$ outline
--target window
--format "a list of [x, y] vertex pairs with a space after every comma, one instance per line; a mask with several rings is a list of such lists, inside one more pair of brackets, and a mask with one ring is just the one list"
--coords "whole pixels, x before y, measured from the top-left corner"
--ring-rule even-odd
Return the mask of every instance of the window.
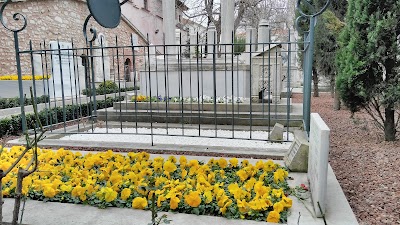
[[143, 0], [143, 8], [147, 10], [148, 10], [148, 0]]

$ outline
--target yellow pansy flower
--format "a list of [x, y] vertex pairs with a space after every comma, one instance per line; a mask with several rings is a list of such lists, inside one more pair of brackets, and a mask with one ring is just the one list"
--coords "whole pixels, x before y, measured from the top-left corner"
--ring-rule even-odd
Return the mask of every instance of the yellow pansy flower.
[[279, 212], [273, 211], [271, 211], [268, 215], [267, 219], [265, 220], [268, 222], [275, 223], [279, 223], [280, 220], [280, 216]]
[[166, 161], [164, 164], [163, 168], [165, 172], [171, 173], [175, 171], [177, 168], [175, 164], [170, 161]]
[[269, 193], [270, 189], [269, 187], [264, 186], [264, 182], [258, 181], [254, 186], [254, 190], [258, 196], [262, 196]]
[[176, 157], [174, 156], [169, 156], [168, 161], [169, 161], [175, 164], [177, 161]]
[[205, 202], [208, 204], [212, 202], [213, 198], [212, 192], [210, 191], [205, 191], [203, 195], [205, 198]]
[[128, 199], [130, 197], [131, 193], [131, 189], [127, 188], [124, 188], [121, 193], [121, 199], [124, 200]]
[[272, 191], [272, 195], [274, 195], [276, 197], [280, 198], [283, 194], [283, 190], [281, 189], [273, 189]]
[[237, 158], [233, 158], [229, 160], [231, 167], [237, 167], [238, 165], [238, 159]]
[[157, 199], [157, 206], [160, 207], [161, 207], [162, 202], [166, 200], [165, 196], [161, 195], [159, 195]]
[[192, 207], [198, 207], [201, 203], [201, 199], [198, 192], [196, 191], [192, 191], [188, 194], [184, 196], [185, 200], [186, 204], [187, 204]]
[[132, 207], [135, 209], [143, 209], [147, 207], [148, 203], [146, 198], [138, 197], [137, 197], [133, 199], [132, 203]]
[[273, 205], [274, 211], [275, 211], [279, 213], [283, 211], [284, 207], [284, 206], [281, 202], [277, 202]]
[[60, 186], [60, 190], [64, 192], [67, 192], [68, 193], [72, 191], [73, 187], [70, 185], [66, 185], [64, 184]]
[[170, 209], [174, 209], [173, 210], [177, 208], [178, 208], [178, 203], [179, 205], [180, 199], [177, 197], [171, 197], [170, 200]]
[[56, 194], [56, 192], [51, 185], [46, 185], [43, 190], [43, 195], [47, 198], [53, 198]]
[[100, 196], [104, 196], [104, 200], [107, 202], [111, 202], [115, 200], [117, 197], [118, 193], [111, 188], [107, 187], [103, 187], [102, 189], [101, 187], [100, 194], [101, 192]]
[[188, 166], [191, 167], [198, 167], [199, 165], [199, 164], [198, 160], [194, 159], [193, 159], [189, 161]]
[[241, 200], [237, 199], [237, 205], [240, 213], [241, 212], [243, 214], [248, 212], [248, 204], [245, 200]]
[[223, 169], [227, 167], [227, 163], [226, 159], [222, 158], [221, 157], [218, 161], [218, 165]]
[[292, 206], [292, 199], [287, 197], [284, 195], [283, 194], [282, 199], [281, 201], [285, 208], [291, 208]]
[[221, 209], [220, 207], [220, 211], [222, 214], [223, 216], [226, 212], [227, 208], [228, 207], [232, 204], [232, 200], [229, 199], [224, 205]]
[[267, 172], [273, 171], [276, 167], [276, 165], [272, 160], [268, 160], [264, 165], [264, 171]]
[[187, 160], [185, 156], [181, 156], [179, 160], [180, 164], [180, 167], [185, 167], [187, 163]]
[[285, 178], [288, 174], [287, 175], [287, 171], [286, 171], [281, 168], [277, 169], [274, 173], [274, 182], [276, 182], [274, 183], [283, 182]]
[[243, 170], [240, 170], [236, 172], [236, 175], [239, 176], [239, 177], [242, 182], [246, 180], [247, 180], [248, 176], [247, 172]]
[[7, 162], [2, 162], [0, 165], [0, 170], [6, 171], [7, 170], [11, 167], [12, 164], [11, 163], [6, 161]]

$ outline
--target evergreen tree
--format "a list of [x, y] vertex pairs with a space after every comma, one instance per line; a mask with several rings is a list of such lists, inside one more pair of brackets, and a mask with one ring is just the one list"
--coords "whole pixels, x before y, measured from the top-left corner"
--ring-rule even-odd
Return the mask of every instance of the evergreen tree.
[[321, 15], [318, 19], [318, 23], [316, 27], [315, 36], [315, 66], [319, 74], [329, 79], [330, 83], [332, 97], [334, 97], [335, 87], [335, 80], [337, 72], [335, 61], [336, 54], [338, 49], [338, 37], [340, 32], [344, 25], [344, 23], [339, 20], [332, 11], [328, 9], [328, 10]]
[[[344, 16], [344, 12], [347, 6], [347, 0], [334, 0], [325, 12], [318, 17], [314, 37], [315, 42], [314, 53], [314, 59], [312, 71], [313, 71], [313, 77], [312, 77], [314, 89], [313, 88], [314, 97], [319, 97], [319, 92], [318, 88], [319, 78], [321, 75], [326, 77], [330, 80], [332, 97], [335, 89], [335, 79], [337, 72], [335, 61], [336, 54], [338, 47], [337, 39], [342, 28], [343, 28], [344, 24], [341, 20]], [[310, 2], [314, 9], [319, 10], [326, 4], [326, 0], [314, 0]], [[309, 29], [309, 21], [305, 21], [299, 25], [304, 29]], [[303, 11], [312, 14], [308, 5], [304, 5]], [[300, 38], [302, 43], [303, 35], [304, 34], [300, 33]], [[302, 59], [302, 52], [300, 52], [300, 59]], [[298, 12], [295, 16], [299, 16]]]
[[398, 21], [400, 14], [400, 1], [396, 0], [348, 0], [349, 4], [345, 22], [345, 27], [340, 37], [340, 50], [337, 56], [338, 72], [337, 87], [340, 92], [341, 98], [352, 113], [365, 109], [368, 113], [378, 124], [380, 128], [384, 130], [385, 136], [385, 140], [390, 141], [395, 140], [396, 128], [399, 122], [394, 119], [399, 116], [397, 111], [400, 100], [400, 77], [398, 73], [400, 57], [399, 52], [399, 46], [400, 24]]

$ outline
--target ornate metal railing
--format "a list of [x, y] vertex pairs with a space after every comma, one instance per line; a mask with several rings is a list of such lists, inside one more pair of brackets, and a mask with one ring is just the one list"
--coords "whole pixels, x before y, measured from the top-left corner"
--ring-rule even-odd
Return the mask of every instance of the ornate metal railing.
[[[78, 129], [72, 132], [79, 133], [82, 129], [96, 134], [95, 126], [104, 126], [107, 133], [109, 128], [116, 127], [121, 129], [128, 124], [135, 129], [132, 133], [140, 133], [139, 129], [145, 122], [150, 128], [150, 134], [153, 138], [153, 127], [160, 127], [161, 122], [168, 135], [174, 135], [169, 131], [175, 126], [181, 129], [181, 135], [194, 136], [184, 131], [194, 127], [199, 131], [195, 136], [202, 136], [201, 129], [215, 130], [213, 137], [219, 137], [218, 130], [223, 128], [231, 130], [231, 135], [224, 138], [239, 138], [236, 132], [247, 129], [250, 133], [246, 139], [255, 139], [266, 140], [266, 138], [254, 138], [253, 132], [259, 130], [269, 131], [277, 121], [287, 126], [286, 133], [288, 134], [290, 125], [296, 126], [299, 120], [294, 113], [291, 94], [292, 67], [295, 63], [293, 59], [299, 53], [295, 48], [299, 43], [292, 40], [289, 30], [286, 41], [267, 41], [263, 43], [225, 44], [204, 44], [196, 34], [194, 44], [186, 44], [181, 35], [179, 44], [167, 46], [177, 49], [174, 54], [166, 54], [167, 45], [134, 45], [133, 37], [130, 45], [120, 46], [116, 36], [113, 47], [105, 46], [94, 27], [88, 27], [90, 19], [94, 19], [101, 27], [116, 28], [121, 20], [121, 6], [128, 1], [109, 0], [105, 1], [87, 0], [90, 13], [83, 22], [83, 36], [86, 42], [86, 47], [78, 48], [72, 43], [71, 47], [61, 47], [62, 43], [58, 42], [52, 43], [57, 46], [51, 50], [47, 48], [48, 43], [43, 42], [40, 49], [33, 49], [32, 44], [28, 50], [21, 50], [19, 46], [19, 33], [27, 27], [27, 18], [20, 13], [14, 13], [11, 20], [17, 24], [13, 27], [4, 19], [4, 10], [12, 0], [8, 0], [0, 7], [0, 21], [5, 28], [13, 33], [21, 110], [22, 126], [23, 133], [28, 130], [25, 112], [21, 65], [21, 56], [30, 56], [33, 76], [34, 72], [33, 56], [39, 56], [43, 72], [47, 75], [54, 75], [55, 60], [59, 62], [58, 69], [62, 86], [56, 87], [53, 78], [42, 80], [42, 88], [35, 88], [39, 82], [33, 80], [33, 87], [35, 94], [41, 90], [52, 98], [52, 102], [44, 105], [46, 116], [43, 122], [54, 132], [67, 133], [67, 123], [74, 122]], [[308, 1], [297, 0], [297, 6], [301, 15], [297, 21], [306, 18], [310, 21], [310, 28], [304, 40], [303, 59], [304, 79], [304, 97], [303, 118], [305, 129], [309, 131], [310, 100], [314, 34], [316, 19], [329, 5], [329, 0], [319, 11]], [[140, 86], [140, 92], [136, 89], [133, 94], [137, 95], [131, 103], [126, 97], [124, 102], [108, 105], [107, 101], [98, 103], [98, 99], [105, 99], [111, 96], [120, 98], [125, 95], [120, 89], [129, 85], [126, 78], [131, 78], [135, 87]], [[105, 84], [110, 80], [118, 86], [116, 94], [100, 93], [95, 82]], [[139, 101], [139, 93], [150, 98], [145, 102]], [[306, 14], [301, 7], [308, 7], [312, 14]], [[218, 54], [218, 48], [232, 50]], [[189, 58], [184, 58], [184, 49], [188, 49]], [[238, 97], [247, 98], [244, 102], [238, 103]], [[66, 70], [61, 64], [63, 59], [68, 65]], [[210, 96], [209, 102], [205, 102], [205, 96]], [[140, 66], [135, 63], [139, 61], [144, 63]], [[173, 97], [177, 97], [177, 102], [172, 101]], [[80, 95], [85, 88], [85, 96]], [[99, 111], [98, 106], [105, 108]], [[238, 48], [246, 48], [239, 52]], [[94, 45], [95, 40], [100, 45]], [[110, 78], [111, 70], [114, 76]], [[139, 73], [142, 79], [137, 79]]]

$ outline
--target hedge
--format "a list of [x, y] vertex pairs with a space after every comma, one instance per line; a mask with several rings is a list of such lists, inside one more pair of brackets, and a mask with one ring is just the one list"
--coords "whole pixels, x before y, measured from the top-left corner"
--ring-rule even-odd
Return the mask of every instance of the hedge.
[[[22, 131], [22, 119], [21, 115], [14, 115], [9, 118], [5, 118], [0, 120], [0, 137], [6, 135], [19, 135]], [[63, 107], [57, 107], [49, 109], [45, 109], [39, 112], [39, 118], [41, 122], [44, 126], [50, 124], [51, 121], [53, 125], [54, 124], [63, 122]], [[80, 117], [84, 117], [89, 116], [92, 109], [92, 102], [79, 105], [65, 105], [66, 117], [66, 121], [77, 119], [77, 114], [80, 114]], [[96, 100], [97, 109], [102, 109], [108, 107], [112, 107], [113, 102], [123, 101], [125, 97], [121, 96], [116, 98], [107, 97], [106, 100]], [[35, 114], [31, 113], [26, 115], [28, 129], [32, 129], [35, 127], [34, 120], [34, 115]]]
[[[0, 109], [4, 109], [18, 107], [20, 106], [19, 97], [14, 97], [16, 98], [0, 98]], [[49, 101], [49, 96], [47, 95], [41, 95], [43, 96], [36, 97], [36, 102], [37, 104], [50, 102]], [[32, 105], [32, 98], [25, 98], [24, 101], [24, 105]]]
[[[97, 89], [96, 87], [96, 95], [100, 95], [109, 94], [115, 93], [128, 91], [139, 90], [139, 87], [133, 87], [119, 88], [117, 84], [112, 81], [106, 81], [105, 83], [101, 83]], [[87, 95], [88, 96], [92, 94], [91, 92], [91, 88], [87, 88], [89, 89], [83, 89], [82, 92], [83, 95]]]

